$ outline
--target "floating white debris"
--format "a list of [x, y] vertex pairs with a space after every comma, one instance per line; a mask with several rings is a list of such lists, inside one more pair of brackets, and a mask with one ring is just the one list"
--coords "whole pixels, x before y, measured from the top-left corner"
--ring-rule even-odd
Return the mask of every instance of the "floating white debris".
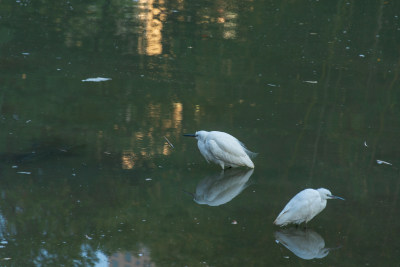
[[83, 82], [101, 82], [111, 80], [111, 78], [108, 78], [98, 77], [96, 78], [88, 78], [84, 80], [81, 81]]
[[16, 172], [20, 174], [25, 174], [29, 175], [32, 173], [30, 172], [26, 172], [22, 171], [20, 172]]
[[364, 145], [365, 147], [369, 147], [368, 146], [366, 142], [365, 140]]
[[233, 220], [231, 224], [234, 224], [235, 225], [239, 223], [235, 220]]
[[393, 165], [390, 163], [385, 161], [379, 160], [377, 160], [377, 163], [380, 164]]
[[173, 144], [170, 142], [166, 136], [164, 136], [164, 137], [168, 144], [171, 148], [174, 148]]
[[304, 83], [317, 84], [318, 82], [317, 81], [313, 81], [309, 80], [310, 81], [303, 81]]
[[24, 123], [30, 123], [31, 121], [32, 120], [28, 120]]
[[143, 253], [139, 253], [138, 256], [141, 257], [143, 256]]
[[266, 85], [269, 85], [267, 86], [276, 87], [280, 87], [280, 85], [272, 84], [270, 83]]
[[17, 165], [13, 165], [12, 168], [15, 169], [19, 167]]
[[279, 240], [275, 240], [275, 241], [278, 245], [280, 243]]
[[21, 54], [26, 56], [31, 54], [27, 52], [25, 52], [21, 53]]
[[289, 256], [284, 256], [285, 259], [289, 259]]
[[87, 235], [84, 236], [89, 240], [92, 240], [92, 238]]
[[360, 54], [359, 57], [364, 58], [365, 58], [365, 55], [364, 54]]
[[151, 181], [153, 179], [151, 178], [146, 178], [145, 180], [147, 181]]

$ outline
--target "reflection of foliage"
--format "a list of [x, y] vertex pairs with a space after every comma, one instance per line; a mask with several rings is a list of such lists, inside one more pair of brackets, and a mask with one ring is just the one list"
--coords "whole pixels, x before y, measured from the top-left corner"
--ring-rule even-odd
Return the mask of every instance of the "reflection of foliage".
[[[255, 1], [209, 1], [193, 4], [183, 1], [168, 1], [156, 17], [167, 19], [162, 28], [162, 55], [148, 57], [137, 52], [145, 28], [137, 18], [140, 13], [136, 1], [43, 1], [1, 2], [0, 105], [1, 207], [7, 226], [1, 230], [8, 243], [0, 252], [3, 258], [11, 257], [10, 265], [91, 265], [95, 260], [95, 250], [102, 250], [108, 255], [118, 250], [137, 250], [141, 243], [150, 248], [152, 260], [161, 265], [196, 265], [203, 261], [210, 265], [275, 265], [281, 255], [267, 252], [272, 241], [270, 224], [284, 197], [305, 186], [326, 184], [366, 202], [365, 207], [358, 202], [358, 214], [345, 205], [345, 212], [332, 206], [319, 221], [353, 239], [358, 253], [382, 239], [389, 245], [399, 230], [383, 211], [396, 211], [398, 188], [397, 174], [391, 169], [376, 169], [372, 163], [376, 157], [399, 158], [395, 146], [399, 133], [398, 80], [399, 69], [397, 2], [354, 2]], [[241, 195], [235, 203], [214, 209], [198, 206], [179, 194], [182, 184], [193, 189], [206, 174], [186, 171], [187, 166], [199, 170], [206, 166], [193, 141], [182, 142], [180, 136], [183, 130], [193, 131], [200, 128], [230, 131], [236, 136], [246, 136], [246, 144], [260, 152], [257, 169], [263, 175], [257, 190], [264, 190], [259, 199]], [[72, 148], [59, 140], [32, 158], [30, 154], [32, 140], [46, 140], [58, 135], [69, 144], [86, 144], [73, 155], [58, 153], [59, 149]], [[384, 218], [380, 227], [390, 230], [382, 238], [378, 232], [371, 232], [368, 224], [355, 227], [364, 216]], [[370, 265], [388, 264], [398, 248], [385, 245], [385, 262], [369, 258]], [[99, 84], [84, 84], [79, 81], [92, 75], [112, 77], [111, 81]], [[323, 219], [340, 213], [347, 214], [349, 228]], [[367, 199], [372, 196], [389, 204], [382, 210]], [[175, 154], [164, 143], [164, 134], [176, 145]], [[17, 175], [15, 171], [25, 169], [32, 171], [32, 175]], [[127, 168], [121, 171], [121, 159], [126, 154]], [[193, 159], [200, 161], [199, 165], [185, 165]], [[226, 29], [235, 39], [224, 39]], [[147, 184], [142, 179], [152, 175], [153, 181]], [[366, 140], [369, 146], [367, 152], [361, 144]], [[231, 225], [232, 218], [239, 221], [239, 225]], [[14, 164], [20, 166], [17, 170], [9, 167]], [[383, 175], [388, 179], [374, 179]], [[318, 84], [303, 83], [310, 80]], [[366, 208], [370, 203], [375, 209]]]

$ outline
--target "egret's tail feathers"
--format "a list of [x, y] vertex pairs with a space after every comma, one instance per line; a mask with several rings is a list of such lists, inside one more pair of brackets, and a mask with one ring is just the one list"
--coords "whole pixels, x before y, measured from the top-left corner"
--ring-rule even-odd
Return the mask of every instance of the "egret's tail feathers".
[[282, 211], [275, 220], [274, 223], [274, 224], [282, 227], [283, 226], [287, 225], [289, 222], [289, 218], [287, 216], [287, 211]]
[[247, 149], [247, 148], [241, 141], [237, 140], [243, 148], [246, 154], [251, 158], [253, 158], [257, 156], [259, 154], [254, 152], [253, 152]]
[[255, 158], [258, 154], [258, 153], [250, 151], [247, 149], [245, 149], [246, 154], [251, 158]]
[[254, 167], [255, 167], [253, 162], [252, 162], [249, 158], [247, 163], [246, 161], [246, 166], [250, 168], [254, 169]]
[[274, 222], [275, 225], [282, 227], [286, 225], [287, 225], [287, 223], [281, 222], [278, 217]]
[[196, 196], [192, 193], [183, 189], [182, 190], [183, 192], [193, 197], [194, 199], [195, 197]]

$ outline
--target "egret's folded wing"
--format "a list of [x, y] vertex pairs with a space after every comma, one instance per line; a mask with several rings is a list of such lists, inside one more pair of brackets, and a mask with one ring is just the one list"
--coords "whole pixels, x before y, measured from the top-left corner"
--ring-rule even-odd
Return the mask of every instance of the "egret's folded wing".
[[228, 135], [224, 136], [222, 136], [214, 138], [209, 139], [210, 141], [214, 141], [217, 146], [226, 153], [236, 156], [241, 157], [246, 155], [245, 149], [244, 148], [242, 144], [237, 139], [232, 136]]
[[310, 190], [306, 189], [295, 195], [287, 204], [278, 216], [276, 220], [277, 224], [279, 225], [286, 221], [286, 223], [282, 225], [293, 222], [301, 221], [305, 218], [305, 214], [308, 214], [313, 207], [313, 204], [317, 202], [315, 200], [319, 198], [319, 193], [315, 191], [310, 189]]
[[252, 165], [252, 162], [244, 151], [236, 148], [232, 148], [228, 146], [222, 142], [217, 142], [214, 140], [208, 140], [205, 145], [213, 156], [218, 159], [226, 163], [230, 163], [231, 164], [240, 166], [247, 165]]
[[295, 214], [301, 214], [305, 212], [309, 212], [310, 208], [310, 205], [311, 207], [313, 203], [316, 203], [316, 200], [320, 198], [319, 193], [314, 190], [310, 189], [307, 189], [300, 192], [293, 197], [286, 206], [292, 210]]

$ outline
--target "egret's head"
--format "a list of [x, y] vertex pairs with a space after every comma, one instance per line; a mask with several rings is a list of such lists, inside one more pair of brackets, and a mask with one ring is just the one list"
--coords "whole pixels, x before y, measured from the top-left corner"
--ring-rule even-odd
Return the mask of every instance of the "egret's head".
[[327, 189], [323, 188], [320, 188], [316, 190], [320, 193], [322, 199], [338, 199], [343, 200], [345, 199], [337, 196], [332, 195], [332, 193]]
[[202, 131], [198, 131], [194, 134], [184, 134], [184, 136], [193, 137], [194, 137], [199, 140], [204, 140], [206, 137], [208, 133], [209, 132], [205, 131], [201, 130]]

